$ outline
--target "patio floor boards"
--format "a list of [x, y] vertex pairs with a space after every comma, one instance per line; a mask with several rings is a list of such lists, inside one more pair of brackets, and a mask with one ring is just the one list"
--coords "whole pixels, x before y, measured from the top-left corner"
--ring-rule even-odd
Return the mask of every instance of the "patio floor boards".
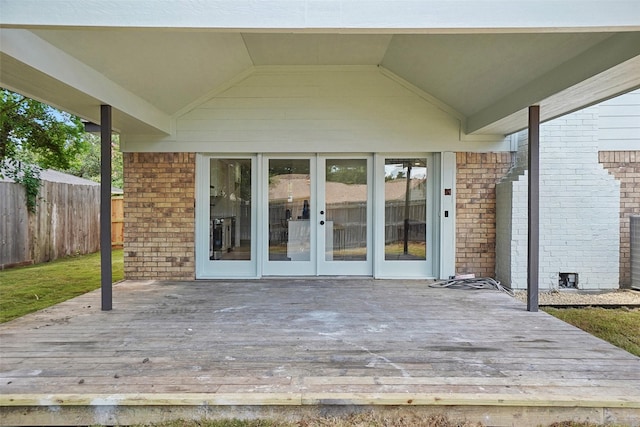
[[640, 359], [542, 312], [529, 313], [524, 304], [498, 291], [471, 291], [429, 288], [427, 281], [378, 280], [359, 278], [308, 278], [246, 281], [147, 282], [126, 281], [114, 286], [114, 311], [101, 312], [99, 290], [0, 326], [0, 424], [10, 425], [126, 424], [178, 417], [191, 418], [230, 416], [292, 416], [333, 411], [387, 410], [398, 405], [427, 413], [445, 412], [490, 425], [536, 425], [570, 419], [640, 425]]

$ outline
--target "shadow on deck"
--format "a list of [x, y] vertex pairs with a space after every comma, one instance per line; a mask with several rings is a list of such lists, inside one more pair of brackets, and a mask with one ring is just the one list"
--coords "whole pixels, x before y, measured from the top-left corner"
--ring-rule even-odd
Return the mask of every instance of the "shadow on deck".
[[273, 417], [297, 418], [304, 415], [335, 414], [367, 410], [388, 411], [403, 407], [426, 414], [440, 413], [498, 426], [538, 426], [565, 419], [640, 426], [640, 359], [546, 314], [527, 312], [524, 304], [501, 292], [429, 288], [426, 281], [327, 278], [319, 279], [266, 279], [251, 281], [144, 282], [126, 281], [114, 286], [114, 311], [101, 313], [99, 290], [0, 326], [0, 425], [57, 425], [128, 424], [180, 418]]

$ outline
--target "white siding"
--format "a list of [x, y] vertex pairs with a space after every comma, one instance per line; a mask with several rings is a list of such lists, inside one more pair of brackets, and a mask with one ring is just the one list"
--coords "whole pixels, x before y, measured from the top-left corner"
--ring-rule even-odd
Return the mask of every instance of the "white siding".
[[388, 76], [376, 67], [260, 67], [240, 81], [176, 118], [174, 136], [153, 140], [133, 137], [126, 140], [126, 151], [152, 151], [241, 152], [345, 152], [503, 151], [509, 147], [502, 136], [487, 142], [464, 143], [460, 141], [461, 120], [445, 106], [396, 79]]
[[600, 151], [619, 150], [636, 150], [640, 148], [640, 90], [628, 93], [599, 104], [598, 133]]

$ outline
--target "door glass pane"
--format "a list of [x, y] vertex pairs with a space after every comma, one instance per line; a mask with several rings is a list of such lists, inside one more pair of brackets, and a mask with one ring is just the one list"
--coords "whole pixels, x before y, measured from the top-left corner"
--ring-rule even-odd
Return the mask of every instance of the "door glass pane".
[[310, 261], [310, 211], [312, 204], [311, 196], [310, 159], [269, 159], [269, 189], [268, 194], [269, 236], [269, 261]]
[[427, 179], [426, 158], [395, 158], [385, 160], [385, 260], [426, 260], [426, 211]]
[[325, 261], [367, 261], [367, 202], [368, 198], [367, 179], [367, 159], [326, 159], [326, 166], [325, 203], [326, 207], [325, 236]]
[[210, 183], [209, 250], [209, 260], [251, 260], [251, 159], [210, 159]]

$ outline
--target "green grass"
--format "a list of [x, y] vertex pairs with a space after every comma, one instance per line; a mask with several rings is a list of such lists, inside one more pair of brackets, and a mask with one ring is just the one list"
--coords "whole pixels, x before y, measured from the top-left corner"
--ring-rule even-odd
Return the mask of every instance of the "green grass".
[[640, 310], [592, 308], [566, 309], [560, 309], [546, 308], [545, 311], [554, 316], [637, 356], [640, 357]]
[[[101, 278], [100, 273], [100, 252], [92, 254], [79, 256], [67, 257], [50, 262], [0, 271], [0, 324], [24, 315], [53, 305], [96, 289], [100, 287]], [[114, 282], [122, 280], [123, 276], [123, 249], [112, 251], [113, 277]]]

